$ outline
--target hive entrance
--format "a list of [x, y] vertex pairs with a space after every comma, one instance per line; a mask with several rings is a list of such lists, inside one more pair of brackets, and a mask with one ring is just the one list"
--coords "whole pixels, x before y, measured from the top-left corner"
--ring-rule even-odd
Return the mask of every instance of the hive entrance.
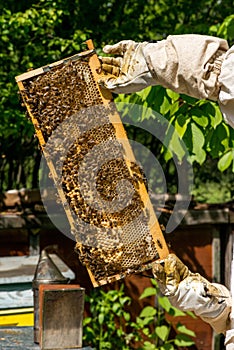
[[93, 49], [65, 60], [19, 75], [16, 79], [30, 117], [35, 127], [36, 132], [69, 221], [72, 233], [77, 241], [76, 247], [81, 261], [87, 267], [92, 281], [95, 286], [113, 281], [129, 274], [147, 269], [152, 261], [165, 257], [168, 253], [167, 247], [162, 234], [147, 193], [143, 171], [136, 162], [119, 116], [113, 103], [111, 94], [99, 88], [97, 81], [100, 77], [100, 63]]

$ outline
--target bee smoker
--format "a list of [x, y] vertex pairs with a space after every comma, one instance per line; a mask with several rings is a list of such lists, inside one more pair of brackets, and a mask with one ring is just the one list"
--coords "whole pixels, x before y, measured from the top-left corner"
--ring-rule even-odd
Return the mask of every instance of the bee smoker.
[[40, 329], [39, 324], [39, 286], [42, 284], [66, 284], [69, 282], [69, 278], [64, 277], [47, 253], [45, 249], [41, 253], [39, 260], [34, 277], [32, 284], [33, 289], [34, 307], [34, 342], [39, 344], [39, 333]]

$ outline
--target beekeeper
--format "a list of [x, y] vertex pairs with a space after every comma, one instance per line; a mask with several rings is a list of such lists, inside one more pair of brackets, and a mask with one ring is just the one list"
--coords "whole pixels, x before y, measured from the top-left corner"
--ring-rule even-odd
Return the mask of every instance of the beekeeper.
[[200, 99], [206, 99], [218, 101], [225, 120], [234, 128], [234, 45], [230, 49], [226, 40], [217, 37], [191, 34], [173, 35], [167, 37], [167, 39], [156, 42], [146, 42], [138, 43], [131, 40], [125, 40], [113, 45], [106, 45], [103, 49], [104, 53], [109, 54], [116, 55], [116, 57], [101, 57], [103, 71], [111, 75], [100, 80], [101, 85], [115, 93], [131, 93], [139, 91], [149, 86], [158, 85], [168, 88], [176, 92], [185, 94]]
[[[131, 40], [125, 40], [113, 45], [108, 45], [103, 48], [104, 53], [114, 55], [114, 57], [101, 57], [103, 72], [108, 74], [99, 80], [99, 84], [115, 93], [131, 93], [139, 91], [149, 86], [160, 85], [176, 92], [185, 94], [200, 99], [208, 99], [218, 102], [225, 120], [234, 128], [234, 46], [230, 48], [226, 40], [210, 36], [188, 34], [168, 36], [165, 40], [155, 42], [146, 42], [138, 43]], [[224, 333], [226, 350], [234, 350], [234, 310], [232, 311], [232, 299], [229, 291], [224, 285], [211, 283], [197, 273], [192, 273], [175, 255], [171, 254], [164, 261], [153, 263], [153, 273], [158, 282], [162, 293], [168, 297], [173, 305], [184, 311], [192, 311], [206, 322], [210, 324], [217, 333]]]

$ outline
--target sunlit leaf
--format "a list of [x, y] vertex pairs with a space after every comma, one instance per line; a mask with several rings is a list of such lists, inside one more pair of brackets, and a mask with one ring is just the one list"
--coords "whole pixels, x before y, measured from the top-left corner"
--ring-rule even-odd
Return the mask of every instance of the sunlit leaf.
[[193, 159], [197, 161], [200, 165], [201, 164], [205, 161], [206, 157], [206, 153], [203, 148], [204, 142], [205, 142], [204, 135], [199, 127], [194, 123], [192, 123], [191, 126], [192, 135], [193, 149], [192, 148], [193, 155]]
[[233, 161], [234, 163], [234, 152], [230, 150], [221, 157], [218, 162], [218, 167], [220, 171], [224, 171], [230, 166]]
[[194, 343], [194, 342], [190, 337], [185, 334], [177, 334], [174, 342], [175, 344], [176, 345], [180, 347], [192, 346]]
[[191, 330], [186, 327], [187, 326], [180, 324], [182, 323], [178, 323], [176, 326], [177, 330], [181, 333], [186, 334], [190, 336], [195, 337], [195, 333]]
[[155, 315], [156, 313], [156, 309], [154, 307], [150, 306], [146, 306], [141, 312], [139, 316], [142, 318], [145, 317], [150, 317]]
[[152, 287], [149, 287], [145, 288], [139, 299], [142, 299], [147, 297], [156, 295], [156, 289]]
[[159, 326], [155, 328], [155, 331], [158, 337], [163, 341], [165, 341], [166, 340], [168, 336], [170, 331], [170, 327], [163, 325], [161, 326]]

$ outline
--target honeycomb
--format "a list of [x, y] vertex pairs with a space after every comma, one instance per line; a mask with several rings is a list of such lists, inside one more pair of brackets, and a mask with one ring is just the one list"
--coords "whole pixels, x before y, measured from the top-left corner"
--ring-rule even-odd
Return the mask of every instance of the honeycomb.
[[100, 88], [97, 82], [100, 71], [100, 65], [94, 50], [89, 50], [81, 55], [77, 55], [63, 61], [20, 75], [16, 79], [28, 113], [34, 125], [39, 142], [46, 159], [71, 226], [71, 231], [77, 241], [76, 248], [80, 260], [87, 268], [94, 286], [105, 284], [134, 273], [150, 268], [150, 263], [168, 254], [167, 247], [147, 194], [145, 177], [141, 168], [135, 160], [122, 124], [112, 100], [112, 96]]

